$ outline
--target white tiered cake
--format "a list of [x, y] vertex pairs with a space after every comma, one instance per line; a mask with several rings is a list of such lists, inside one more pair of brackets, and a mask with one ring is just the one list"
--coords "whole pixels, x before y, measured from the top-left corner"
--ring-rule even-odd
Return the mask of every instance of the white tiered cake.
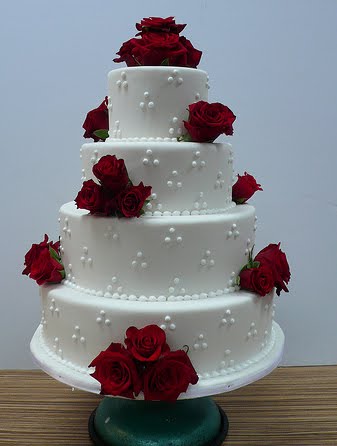
[[248, 204], [236, 205], [232, 200], [233, 156], [231, 145], [227, 143], [202, 143], [177, 141], [184, 132], [183, 121], [188, 119], [188, 106], [196, 101], [208, 99], [208, 76], [204, 71], [194, 68], [162, 66], [152, 67], [139, 66], [113, 70], [108, 75], [109, 138], [104, 142], [84, 144], [81, 149], [82, 180], [95, 179], [91, 169], [103, 156], [109, 154], [124, 159], [130, 177], [134, 183], [142, 182], [152, 186], [151, 200], [144, 206], [145, 213], [139, 218], [117, 218], [90, 214], [71, 201], [60, 208], [60, 249], [66, 277], [62, 284], [41, 286], [42, 308], [42, 321], [31, 343], [31, 349], [41, 368], [68, 385], [100, 393], [100, 385], [91, 375], [90, 362], [112, 342], [123, 342], [126, 329], [131, 326], [141, 327], [155, 323], [166, 332], [167, 342], [173, 350], [188, 346], [188, 355], [199, 377], [199, 382], [181, 394], [181, 398], [209, 395], [240, 386], [264, 375], [277, 364], [282, 354], [283, 334], [274, 320], [273, 291], [262, 298], [253, 292], [241, 290], [237, 284], [237, 278], [255, 242], [256, 219], [254, 207]]

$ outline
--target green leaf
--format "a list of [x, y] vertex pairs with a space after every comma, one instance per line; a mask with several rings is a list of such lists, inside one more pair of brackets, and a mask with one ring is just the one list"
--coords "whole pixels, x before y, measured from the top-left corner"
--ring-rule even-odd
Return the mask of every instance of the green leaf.
[[104, 140], [108, 138], [109, 136], [108, 130], [104, 129], [100, 129], [95, 131], [94, 130], [93, 134], [100, 139]]
[[244, 198], [239, 198], [241, 199], [236, 199], [235, 202], [236, 204], [240, 205], [244, 203], [245, 203], [246, 199]]
[[236, 285], [239, 286], [240, 286], [240, 276], [238, 275], [236, 279]]
[[260, 262], [256, 261], [255, 260], [252, 264], [252, 268], [258, 268], [260, 266]]
[[61, 263], [60, 258], [60, 257], [56, 251], [50, 246], [49, 247], [49, 252], [51, 257], [60, 263]]
[[62, 279], [62, 281], [65, 277], [65, 270], [64, 269], [60, 271], [60, 272]]
[[177, 141], [179, 142], [183, 141], [181, 142], [191, 142], [192, 140], [192, 139], [189, 133], [187, 133], [177, 138]]
[[169, 64], [169, 58], [167, 58], [163, 60], [160, 65], [163, 66], [168, 66]]

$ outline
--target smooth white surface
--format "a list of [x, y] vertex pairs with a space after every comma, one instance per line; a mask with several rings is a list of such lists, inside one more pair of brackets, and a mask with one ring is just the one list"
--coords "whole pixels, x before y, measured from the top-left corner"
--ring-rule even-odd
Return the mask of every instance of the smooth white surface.
[[[189, 387], [186, 393], [181, 394], [179, 399], [201, 397], [231, 391], [251, 383], [262, 378], [268, 374], [279, 365], [282, 357], [284, 345], [284, 335], [282, 330], [276, 322], [273, 322], [272, 329], [272, 337], [263, 359], [248, 365], [244, 368], [228, 375], [224, 375], [199, 380], [197, 384]], [[60, 381], [75, 388], [94, 393], [100, 393], [100, 384], [87, 373], [74, 370], [67, 362], [62, 360], [45, 347], [42, 336], [42, 326], [40, 325], [37, 329], [31, 341], [30, 346], [36, 364], [43, 370], [51, 376]], [[140, 393], [139, 399], [143, 396]]]
[[221, 214], [177, 216], [146, 216], [130, 219], [122, 219], [90, 215], [87, 210], [77, 209], [74, 201], [61, 206], [60, 213], [61, 254], [67, 278], [72, 285], [100, 295], [114, 294], [140, 300], [157, 299], [195, 299], [206, 298], [212, 293], [223, 293], [232, 290], [235, 285], [237, 276], [243, 265], [247, 263], [249, 250], [254, 245], [255, 233], [255, 210], [253, 206], [247, 205], [237, 206]]
[[135, 137], [148, 137], [177, 138], [186, 132], [182, 121], [188, 119], [188, 106], [196, 101], [208, 99], [208, 78], [207, 73], [199, 69], [176, 67], [149, 67], [124, 67], [110, 71], [108, 77], [108, 83], [109, 139]]
[[189, 23], [183, 34], [204, 52], [200, 65], [210, 76], [209, 100], [219, 100], [230, 106], [237, 116], [234, 135], [230, 140], [235, 150], [234, 171], [241, 173], [246, 170], [257, 177], [264, 189], [250, 201], [257, 208], [258, 222], [256, 251], [272, 241], [280, 241], [288, 256], [293, 275], [289, 286], [290, 292], [277, 298], [276, 318], [287, 336], [283, 364], [312, 364], [337, 363], [336, 344], [337, 293], [335, 283], [337, 259], [337, 221], [336, 146], [337, 98], [336, 27], [337, 1], [283, 0], [251, 2], [239, 0], [234, 2], [196, 0], [163, 2], [130, 0], [127, 5], [104, 0], [95, 9], [88, 0], [48, 2], [36, 0], [28, 2], [13, 0], [0, 3], [2, 21], [0, 45], [3, 58], [0, 87], [2, 175], [1, 264], [1, 329], [0, 368], [31, 368], [33, 364], [28, 346], [33, 332], [40, 319], [40, 304], [36, 283], [21, 275], [23, 256], [33, 242], [41, 241], [45, 232], [56, 238], [58, 234], [57, 214], [61, 204], [75, 198], [80, 186], [78, 151], [83, 142], [81, 125], [88, 110], [100, 104], [107, 90], [106, 76], [109, 70], [120, 67], [111, 62], [121, 43], [135, 34], [134, 23], [149, 15], [169, 16], [176, 13], [179, 23]]
[[211, 213], [220, 209], [226, 209], [232, 205], [233, 152], [230, 144], [204, 144], [187, 142], [143, 141], [118, 141], [112, 142], [84, 144], [80, 151], [82, 171], [82, 180], [96, 179], [92, 172], [93, 165], [104, 155], [114, 155], [119, 159], [124, 159], [127, 170], [130, 178], [135, 185], [142, 181], [146, 185], [151, 185], [153, 196], [145, 211], [158, 214], [165, 212], [177, 215], [185, 211], [196, 213]]
[[[271, 323], [274, 315], [273, 294], [261, 298], [252, 293], [241, 291], [222, 296], [196, 302], [132, 302], [88, 295], [61, 285], [41, 287], [42, 309], [41, 327], [32, 341], [32, 350], [36, 358], [48, 372], [66, 382], [63, 374], [68, 375], [68, 384], [82, 388], [90, 380], [88, 376], [91, 371], [88, 366], [93, 359], [112, 342], [124, 342], [125, 327], [134, 326], [140, 327], [153, 323], [165, 330], [168, 343], [173, 351], [187, 346], [189, 356], [199, 376], [199, 384], [194, 390], [190, 389], [191, 396], [198, 396], [198, 387], [202, 388], [205, 395], [215, 393], [215, 388], [220, 392], [229, 382], [252, 380], [252, 375], [271, 366], [271, 357], [275, 355], [275, 343], [280, 356], [283, 345]], [[93, 381], [91, 391], [97, 391], [97, 385]]]

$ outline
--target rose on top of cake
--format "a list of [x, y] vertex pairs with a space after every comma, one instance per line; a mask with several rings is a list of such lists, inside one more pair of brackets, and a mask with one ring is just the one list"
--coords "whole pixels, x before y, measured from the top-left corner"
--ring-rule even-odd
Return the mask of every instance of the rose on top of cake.
[[135, 37], [123, 43], [120, 49], [117, 53], [119, 57], [114, 59], [115, 63], [125, 62], [128, 67], [139, 66], [175, 66], [196, 68], [200, 61], [202, 52], [196, 49], [188, 39], [178, 34], [185, 28], [186, 24], [176, 24], [173, 17], [162, 18], [158, 17], [151, 17], [147, 18], [143, 18], [140, 23], [135, 24], [138, 32]]

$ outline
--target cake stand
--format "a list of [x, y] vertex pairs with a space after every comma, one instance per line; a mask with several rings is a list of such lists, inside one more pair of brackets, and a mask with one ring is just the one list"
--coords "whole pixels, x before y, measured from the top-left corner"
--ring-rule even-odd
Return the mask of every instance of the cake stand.
[[[182, 394], [176, 402], [172, 403], [157, 401], [131, 400], [123, 398], [105, 397], [89, 418], [89, 434], [95, 445], [110, 446], [220, 446], [225, 438], [228, 430], [228, 422], [226, 414], [214, 403], [210, 396], [230, 391], [247, 385], [265, 376], [277, 367], [282, 357], [284, 342], [284, 334], [278, 324], [273, 322], [270, 341], [267, 347], [266, 354], [258, 361], [252, 361], [247, 367], [228, 374], [200, 380], [196, 385], [189, 387], [186, 393]], [[31, 351], [37, 363], [41, 369], [54, 378], [72, 387], [93, 393], [100, 393], [100, 384], [87, 373], [80, 372], [71, 367], [68, 362], [56, 357], [45, 345], [42, 336], [42, 328], [40, 325], [34, 335], [31, 342]]]

